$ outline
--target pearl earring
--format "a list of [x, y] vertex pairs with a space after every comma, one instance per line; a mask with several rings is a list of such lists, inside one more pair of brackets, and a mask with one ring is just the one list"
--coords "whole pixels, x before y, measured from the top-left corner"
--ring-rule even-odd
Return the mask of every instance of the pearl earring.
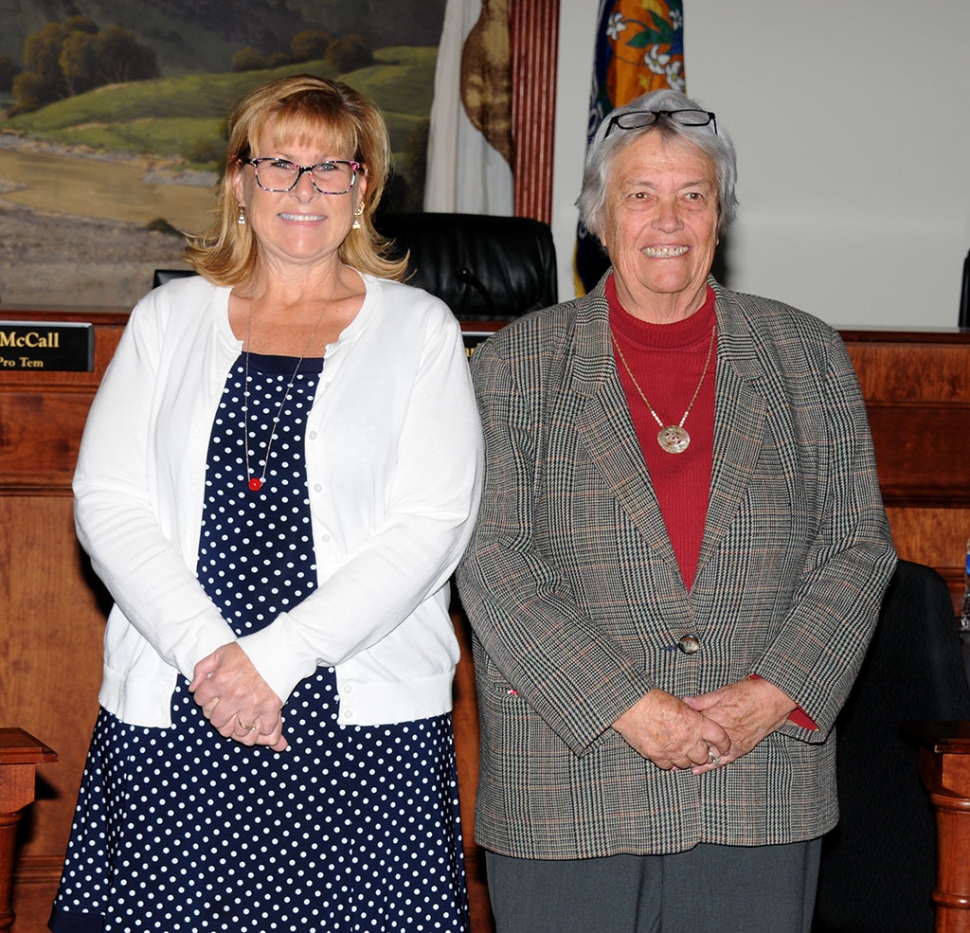
[[361, 229], [361, 224], [359, 219], [364, 212], [364, 207], [361, 203], [358, 208], [354, 213], [355, 218], [351, 228], [355, 229]]
[[246, 225], [245, 211], [244, 207], [240, 206], [238, 215], [237, 220], [237, 225]]

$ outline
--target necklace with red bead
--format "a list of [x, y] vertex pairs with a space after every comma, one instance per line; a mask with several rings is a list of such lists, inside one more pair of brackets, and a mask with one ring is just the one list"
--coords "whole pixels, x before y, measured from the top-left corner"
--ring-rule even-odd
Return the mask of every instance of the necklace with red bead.
[[269, 439], [267, 443], [262, 473], [258, 477], [250, 468], [248, 417], [249, 405], [249, 364], [252, 329], [254, 296], [251, 292], [249, 303], [248, 322], [245, 361], [243, 404], [244, 432], [244, 455], [247, 487], [254, 492], [259, 492], [265, 484], [271, 450], [282, 413], [303, 361], [312, 344], [339, 282], [341, 268], [338, 268], [333, 287], [320, 313], [294, 369], [272, 423]]

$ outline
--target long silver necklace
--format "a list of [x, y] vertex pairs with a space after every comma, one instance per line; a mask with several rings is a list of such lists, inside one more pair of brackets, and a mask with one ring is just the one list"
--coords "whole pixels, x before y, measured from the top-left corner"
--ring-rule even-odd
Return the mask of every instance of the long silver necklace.
[[269, 439], [266, 448], [262, 473], [257, 477], [250, 468], [248, 416], [249, 408], [249, 367], [253, 314], [254, 296], [251, 291], [249, 303], [247, 337], [244, 370], [243, 414], [244, 420], [244, 455], [247, 487], [254, 492], [259, 492], [265, 483], [272, 447], [282, 413], [303, 361], [311, 346], [335, 292], [340, 279], [339, 266], [333, 287], [320, 313], [292, 374], [273, 420]]
[[678, 425], [666, 425], [651, 405], [635, 377], [612, 330], [611, 335], [617, 353], [624, 366], [629, 377], [646, 406], [661, 429], [657, 436], [657, 442], [664, 451], [673, 454], [679, 454], [687, 450], [691, 439], [684, 425], [698, 396], [707, 374], [715, 341], [716, 323], [712, 328], [707, 356], [701, 377], [688, 406]]

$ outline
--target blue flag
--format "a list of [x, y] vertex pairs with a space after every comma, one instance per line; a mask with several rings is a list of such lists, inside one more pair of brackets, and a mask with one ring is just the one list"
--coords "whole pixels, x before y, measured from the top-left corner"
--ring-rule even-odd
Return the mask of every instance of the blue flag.
[[[601, 0], [597, 30], [587, 141], [591, 141], [601, 123], [614, 108], [625, 104], [645, 93], [667, 87], [685, 92], [683, 0]], [[593, 287], [609, 266], [609, 260], [599, 242], [580, 226], [577, 236], [575, 263], [577, 294], [583, 294]]]

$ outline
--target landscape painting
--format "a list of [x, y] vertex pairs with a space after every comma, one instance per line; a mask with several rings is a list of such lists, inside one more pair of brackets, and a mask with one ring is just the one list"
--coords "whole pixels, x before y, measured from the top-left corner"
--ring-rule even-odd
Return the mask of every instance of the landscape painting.
[[445, 0], [67, 0], [0, 0], [0, 233], [0, 318], [16, 307], [128, 308], [151, 287], [154, 269], [182, 268], [183, 233], [197, 233], [206, 226], [225, 145], [225, 119], [241, 95], [254, 85], [279, 76], [305, 72], [345, 81], [375, 101], [388, 119], [395, 170], [387, 195], [389, 209], [420, 210], [423, 196], [428, 125]]

